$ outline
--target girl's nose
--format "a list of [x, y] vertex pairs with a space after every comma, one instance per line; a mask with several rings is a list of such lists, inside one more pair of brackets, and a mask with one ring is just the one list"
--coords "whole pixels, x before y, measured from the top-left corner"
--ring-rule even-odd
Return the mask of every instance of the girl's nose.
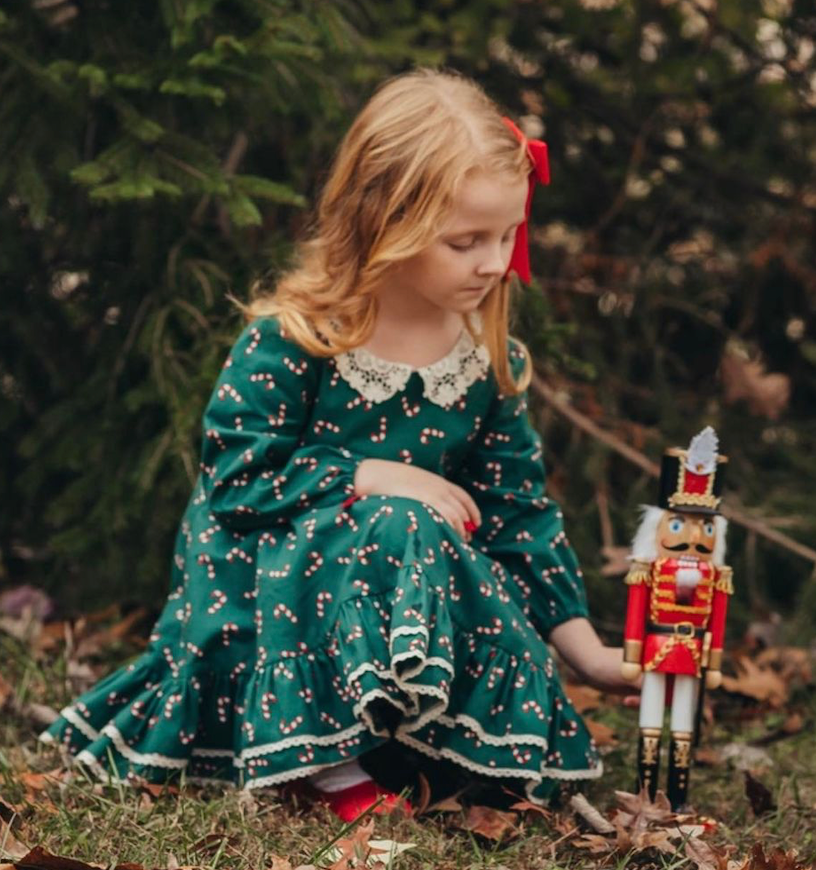
[[485, 246], [483, 257], [477, 268], [477, 274], [488, 276], [488, 275], [499, 276], [505, 273], [507, 267], [506, 258], [504, 254], [500, 243]]

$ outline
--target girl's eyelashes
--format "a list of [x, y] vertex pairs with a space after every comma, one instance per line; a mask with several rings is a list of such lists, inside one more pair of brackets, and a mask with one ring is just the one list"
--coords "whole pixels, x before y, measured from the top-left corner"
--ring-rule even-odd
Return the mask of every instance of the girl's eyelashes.
[[[448, 246], [457, 251], [464, 252], [471, 250], [477, 245], [478, 239], [474, 238], [469, 241], [447, 241]], [[502, 237], [501, 244], [507, 244], [513, 241], [515, 238], [517, 227], [514, 227], [509, 233]]]

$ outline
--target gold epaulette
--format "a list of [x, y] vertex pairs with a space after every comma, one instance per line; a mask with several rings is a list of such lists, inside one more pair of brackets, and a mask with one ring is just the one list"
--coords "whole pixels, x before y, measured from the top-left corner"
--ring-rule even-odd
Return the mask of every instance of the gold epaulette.
[[641, 561], [634, 561], [631, 566], [625, 578], [624, 582], [628, 585], [649, 585], [651, 580], [650, 563]]
[[715, 590], [730, 595], [734, 595], [733, 578], [733, 572], [731, 566], [718, 566], [718, 577], [714, 585]]

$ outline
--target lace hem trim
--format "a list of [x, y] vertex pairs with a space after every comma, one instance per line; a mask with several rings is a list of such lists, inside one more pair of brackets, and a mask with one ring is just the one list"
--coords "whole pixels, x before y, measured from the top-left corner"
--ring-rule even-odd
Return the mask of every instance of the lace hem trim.
[[412, 373], [416, 372], [424, 382], [423, 396], [432, 402], [443, 407], [450, 406], [464, 395], [472, 384], [487, 372], [491, 362], [489, 352], [485, 345], [475, 343], [468, 330], [464, 329], [456, 345], [445, 357], [429, 365], [416, 368], [410, 365], [387, 360], [377, 357], [365, 348], [357, 348], [338, 354], [334, 358], [337, 370], [344, 380], [369, 402], [376, 404], [387, 400], [404, 389]]

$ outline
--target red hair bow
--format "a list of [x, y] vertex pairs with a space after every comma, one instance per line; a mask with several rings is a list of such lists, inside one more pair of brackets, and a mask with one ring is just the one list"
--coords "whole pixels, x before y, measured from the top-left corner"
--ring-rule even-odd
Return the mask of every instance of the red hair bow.
[[527, 197], [524, 222], [518, 227], [513, 251], [506, 275], [513, 271], [517, 273], [520, 279], [528, 283], [531, 279], [528, 242], [528, 224], [534, 188], [537, 181], [545, 185], [550, 184], [550, 176], [547, 143], [541, 140], [528, 139], [512, 120], [507, 117], [503, 117], [504, 123], [526, 147], [527, 153], [533, 166], [529, 176]]

